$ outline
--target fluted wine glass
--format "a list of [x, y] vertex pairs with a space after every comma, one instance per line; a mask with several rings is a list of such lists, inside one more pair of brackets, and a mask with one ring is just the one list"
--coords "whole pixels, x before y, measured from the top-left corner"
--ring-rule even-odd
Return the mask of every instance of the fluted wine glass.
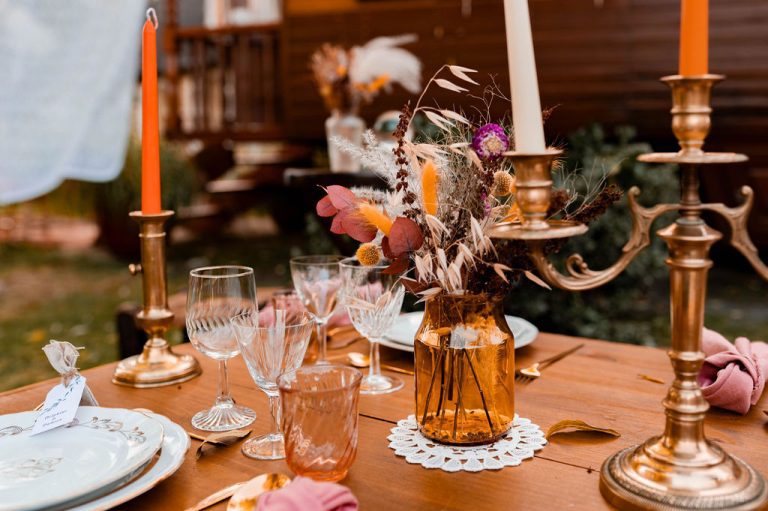
[[381, 394], [393, 392], [402, 388], [403, 382], [398, 378], [382, 375], [380, 369], [379, 343], [400, 312], [405, 292], [404, 287], [398, 275], [387, 274], [383, 271], [390, 265], [386, 262], [368, 266], [362, 265], [354, 258], [347, 258], [340, 263], [342, 282], [343, 301], [352, 323], [358, 332], [370, 341], [370, 363], [368, 375], [363, 378], [360, 388], [360, 394]]
[[251, 376], [259, 388], [268, 396], [273, 420], [272, 427], [268, 434], [247, 440], [241, 447], [243, 453], [251, 458], [270, 460], [285, 458], [284, 438], [280, 430], [281, 412], [277, 382], [278, 375], [296, 370], [301, 364], [314, 326], [314, 321], [308, 313], [303, 311], [281, 309], [276, 307], [268, 315], [249, 312], [236, 316], [231, 320], [241, 352]]
[[339, 263], [345, 257], [333, 255], [310, 255], [291, 258], [290, 265], [293, 283], [296, 290], [307, 310], [313, 317], [316, 323], [318, 348], [318, 364], [327, 363], [326, 358], [327, 324], [335, 309], [337, 302], [337, 296], [341, 286], [341, 281], [339, 273]]
[[207, 410], [201, 411], [194, 415], [191, 422], [195, 428], [207, 431], [226, 431], [241, 428], [250, 424], [256, 419], [254, 410], [236, 404], [229, 393], [227, 371], [227, 360], [235, 356], [240, 352], [230, 319], [246, 312], [257, 314], [256, 289], [253, 269], [245, 266], [212, 266], [192, 270], [190, 274], [187, 304], [186, 327], [191, 342], [195, 348], [203, 354], [218, 361], [219, 371], [218, 393], [214, 406]]

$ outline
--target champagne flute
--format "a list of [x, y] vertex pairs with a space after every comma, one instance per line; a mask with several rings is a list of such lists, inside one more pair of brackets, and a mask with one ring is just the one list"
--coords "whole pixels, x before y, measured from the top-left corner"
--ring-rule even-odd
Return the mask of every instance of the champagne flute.
[[405, 292], [404, 287], [398, 275], [392, 275], [384, 272], [390, 264], [385, 261], [369, 266], [362, 265], [354, 258], [347, 258], [340, 263], [344, 300], [351, 321], [359, 333], [370, 341], [370, 359], [369, 374], [361, 381], [360, 394], [381, 394], [393, 392], [403, 387], [402, 380], [381, 374], [380, 367], [379, 343], [400, 312]]
[[285, 457], [284, 439], [280, 430], [281, 412], [277, 382], [279, 374], [296, 370], [301, 364], [314, 324], [312, 317], [305, 311], [288, 310], [275, 308], [269, 317], [250, 311], [236, 316], [231, 320], [239, 347], [250, 374], [257, 386], [268, 396], [273, 420], [269, 434], [247, 440], [240, 449], [247, 457], [269, 460], [281, 459]]
[[236, 404], [229, 393], [227, 371], [227, 360], [237, 355], [240, 351], [229, 319], [245, 312], [258, 313], [256, 298], [256, 289], [253, 268], [241, 266], [212, 266], [195, 269], [190, 272], [189, 288], [187, 302], [186, 326], [190, 340], [194, 347], [203, 354], [218, 361], [219, 370], [218, 393], [214, 406], [207, 410], [201, 411], [194, 415], [191, 422], [195, 428], [207, 431], [227, 431], [244, 427], [252, 423], [256, 417], [255, 411]]
[[339, 274], [339, 263], [345, 257], [333, 255], [311, 255], [292, 258], [290, 262], [291, 272], [294, 286], [305, 307], [315, 320], [317, 332], [318, 352], [317, 364], [327, 363], [326, 356], [327, 324], [334, 311], [337, 301], [337, 295], [341, 286], [341, 280]]

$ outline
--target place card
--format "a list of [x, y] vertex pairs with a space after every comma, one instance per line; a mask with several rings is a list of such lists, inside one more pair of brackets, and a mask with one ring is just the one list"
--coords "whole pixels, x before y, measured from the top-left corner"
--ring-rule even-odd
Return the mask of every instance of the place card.
[[85, 388], [86, 378], [78, 374], [67, 386], [59, 384], [52, 388], [47, 395], [42, 409], [35, 422], [30, 436], [38, 434], [61, 426], [70, 424], [74, 419]]

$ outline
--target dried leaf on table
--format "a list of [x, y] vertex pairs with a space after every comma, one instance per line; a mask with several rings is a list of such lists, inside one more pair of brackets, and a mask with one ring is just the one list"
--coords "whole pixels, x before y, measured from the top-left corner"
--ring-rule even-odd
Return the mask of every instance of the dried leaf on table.
[[203, 453], [204, 447], [207, 444], [212, 444], [222, 446], [230, 445], [241, 439], [246, 437], [250, 434], [251, 430], [241, 429], [229, 431], [213, 433], [205, 437], [196, 451], [196, 459], [200, 459]]
[[638, 374], [638, 378], [655, 383], [661, 384], [665, 384], [664, 380], [645, 374]]
[[620, 437], [621, 435], [618, 431], [611, 429], [592, 426], [580, 420], [562, 420], [549, 427], [544, 438], [548, 439], [555, 434], [570, 432], [569, 430], [592, 432], [610, 435], [616, 437]]

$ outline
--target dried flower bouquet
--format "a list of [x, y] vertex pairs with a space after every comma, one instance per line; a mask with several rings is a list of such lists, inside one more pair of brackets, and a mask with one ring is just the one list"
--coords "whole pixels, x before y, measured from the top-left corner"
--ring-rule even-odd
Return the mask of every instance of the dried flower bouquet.
[[[362, 162], [385, 180], [391, 190], [351, 189], [335, 185], [329, 186], [325, 197], [317, 203], [317, 214], [333, 218], [331, 232], [347, 235], [362, 243], [356, 254], [362, 264], [376, 264], [382, 255], [391, 261], [390, 272], [401, 273], [408, 289], [426, 299], [442, 294], [480, 293], [503, 294], [512, 281], [523, 275], [544, 286], [533, 273], [524, 244], [490, 239], [488, 231], [499, 222], [520, 222], [519, 210], [515, 201], [515, 179], [511, 164], [501, 156], [514, 146], [512, 129], [491, 121], [489, 112], [492, 101], [502, 96], [494, 86], [488, 87], [480, 97], [470, 95], [467, 87], [479, 85], [470, 75], [475, 70], [446, 64], [430, 79], [413, 109], [405, 106], [395, 133], [398, 144], [392, 155], [380, 148], [372, 132], [365, 133], [365, 147], [361, 149], [337, 140], [342, 149], [360, 156]], [[588, 222], [600, 216], [608, 206], [621, 197], [621, 192], [613, 186], [599, 187], [582, 196], [575, 192], [575, 186], [566, 186], [553, 192], [551, 215]], [[427, 93], [433, 85], [482, 102], [478, 120], [471, 120], [461, 112], [426, 104]], [[410, 141], [404, 137], [416, 114], [424, 114], [439, 130], [439, 136], [422, 144]], [[553, 242], [548, 250], [555, 251], [561, 247]], [[455, 81], [441, 77], [449, 73]]]

